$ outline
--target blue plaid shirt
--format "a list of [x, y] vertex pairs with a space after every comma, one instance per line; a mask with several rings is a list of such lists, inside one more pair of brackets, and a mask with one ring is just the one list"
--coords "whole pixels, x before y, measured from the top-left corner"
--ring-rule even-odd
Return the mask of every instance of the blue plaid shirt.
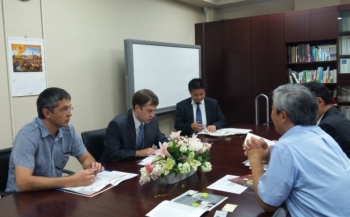
[[7, 185], [6, 192], [19, 192], [18, 188], [16, 184], [15, 166], [22, 166], [33, 170], [33, 176], [56, 177], [61, 177], [63, 169], [69, 160], [69, 156], [74, 156], [78, 158], [84, 155], [87, 151], [81, 139], [72, 125], [60, 128], [56, 137], [54, 139], [41, 119], [35, 118], [33, 121], [23, 127], [16, 136], [10, 159], [9, 168], [9, 175]]

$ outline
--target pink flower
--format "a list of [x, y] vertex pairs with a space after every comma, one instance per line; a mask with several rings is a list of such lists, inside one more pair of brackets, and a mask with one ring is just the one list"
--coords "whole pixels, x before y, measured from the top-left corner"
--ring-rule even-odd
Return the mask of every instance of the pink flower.
[[145, 165], [146, 171], [148, 174], [151, 174], [153, 170], [153, 168], [152, 163], [149, 163]]
[[163, 157], [167, 156], [169, 157], [170, 155], [168, 151], [167, 152], [168, 144], [169, 143], [164, 142], [163, 145], [160, 141], [159, 143], [159, 147], [161, 147], [155, 151], [156, 156], [157, 155], [161, 155]]
[[193, 134], [191, 138], [189, 138], [189, 144], [194, 143], [200, 141], [197, 137], [197, 135]]
[[171, 139], [175, 139], [179, 141], [180, 139], [180, 135], [181, 131], [177, 131], [179, 132], [174, 133], [176, 132], [171, 132], [170, 137]]

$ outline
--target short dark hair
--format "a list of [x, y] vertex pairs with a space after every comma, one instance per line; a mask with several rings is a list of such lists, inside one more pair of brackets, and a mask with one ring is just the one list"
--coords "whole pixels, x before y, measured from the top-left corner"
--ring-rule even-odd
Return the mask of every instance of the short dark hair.
[[314, 82], [312, 82], [304, 84], [307, 88], [311, 90], [316, 96], [322, 98], [323, 101], [328, 105], [333, 103], [331, 94], [328, 88], [323, 84]]
[[59, 101], [63, 100], [64, 99], [71, 100], [71, 97], [68, 92], [60, 88], [54, 87], [50, 87], [52, 88], [48, 88], [41, 92], [36, 102], [37, 106], [38, 117], [41, 119], [45, 119], [45, 117], [43, 113], [43, 109], [45, 108], [53, 112], [55, 107], [57, 107]]
[[137, 104], [138, 105], [142, 108], [144, 106], [145, 106], [149, 101], [151, 105], [156, 106], [160, 103], [159, 102], [157, 95], [152, 91], [148, 89], [143, 89], [138, 91], [133, 95], [132, 100], [132, 102], [133, 110]]
[[202, 79], [198, 78], [195, 78], [193, 79], [189, 82], [188, 87], [189, 91], [192, 92], [192, 90], [199, 89], [206, 89], [206, 84]]

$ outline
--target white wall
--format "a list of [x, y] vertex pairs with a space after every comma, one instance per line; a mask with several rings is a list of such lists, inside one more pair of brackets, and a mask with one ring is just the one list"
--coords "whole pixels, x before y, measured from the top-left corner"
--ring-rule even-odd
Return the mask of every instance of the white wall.
[[[124, 52], [123, 41], [127, 38], [188, 44], [194, 44], [195, 35], [194, 30], [194, 24], [206, 21], [203, 10], [174, 1], [154, 0], [50, 0], [31, 0], [27, 2], [23, 2], [16, 0], [2, 0], [4, 12], [0, 11], [0, 28], [7, 33], [0, 36], [0, 95], [0, 110], [2, 114], [2, 119], [0, 127], [0, 148], [11, 147], [14, 135], [24, 125], [37, 116], [35, 103], [38, 96], [12, 98], [9, 93], [9, 87], [6, 63], [5, 41], [7, 36], [13, 37], [44, 38], [46, 54], [46, 66], [49, 87], [57, 86], [67, 90], [71, 95], [74, 108], [73, 115], [71, 122], [79, 132], [106, 127], [109, 121], [117, 115], [125, 111]], [[159, 116], [160, 128], [166, 135], [173, 131], [174, 114], [168, 114]], [[67, 168], [77, 171], [80, 167], [76, 160], [70, 160]], [[3, 26], [3, 19], [5, 19], [5, 26]]]
[[[274, 1], [269, 1], [264, 3], [260, 3], [249, 5], [245, 5], [228, 8], [222, 10], [225, 19], [231, 19], [243, 17], [247, 17], [261, 15], [276, 13], [280, 13], [288, 11], [307, 9], [331, 6], [343, 4], [349, 4], [350, 0], [276, 0]], [[212, 20], [218, 20], [218, 16], [217, 18]], [[220, 10], [217, 10], [218, 15]]]

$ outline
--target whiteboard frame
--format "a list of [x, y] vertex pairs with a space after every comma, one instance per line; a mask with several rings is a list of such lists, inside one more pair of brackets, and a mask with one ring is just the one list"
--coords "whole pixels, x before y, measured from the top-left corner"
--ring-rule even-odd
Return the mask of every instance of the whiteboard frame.
[[[201, 47], [198, 45], [191, 45], [171, 43], [159, 42], [141, 40], [129, 39], [125, 39], [124, 42], [125, 66], [126, 67], [125, 72], [126, 96], [126, 109], [132, 109], [132, 97], [134, 93], [139, 90], [135, 90], [135, 85], [134, 56], [134, 45], [141, 45], [158, 46], [165, 47], [184, 48], [184, 50], [192, 49], [198, 52], [198, 72], [193, 72], [194, 76], [186, 80], [185, 84], [182, 84], [181, 91], [185, 91], [181, 97], [181, 100], [188, 98], [190, 95], [188, 91], [188, 83], [191, 79], [196, 78], [201, 78]], [[159, 88], [158, 84], [167, 87], [167, 82], [171, 87], [171, 82], [174, 82], [173, 79], [180, 78], [181, 75], [177, 74], [178, 75], [169, 75], [169, 79], [165, 81], [159, 82], [152, 87], [148, 87], [145, 89], [149, 89], [155, 92], [159, 99], [159, 104], [156, 111], [156, 114], [166, 113], [175, 111], [177, 101], [170, 105], [162, 106], [162, 98], [154, 89], [155, 87]], [[173, 94], [168, 89], [163, 90], [171, 93], [167, 97], [172, 97]], [[172, 99], [171, 98], [167, 98], [166, 100]], [[185, 71], [181, 73], [186, 73]]]

